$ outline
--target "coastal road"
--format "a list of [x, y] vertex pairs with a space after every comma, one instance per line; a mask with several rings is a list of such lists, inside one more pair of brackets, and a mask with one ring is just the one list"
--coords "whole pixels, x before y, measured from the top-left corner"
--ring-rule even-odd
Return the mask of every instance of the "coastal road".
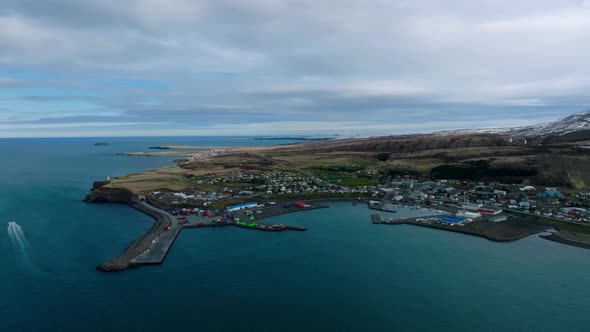
[[143, 208], [150, 210], [160, 218], [165, 224], [169, 223], [171, 229], [159, 235], [152, 244], [149, 250], [132, 259], [131, 263], [144, 264], [158, 264], [162, 263], [175, 240], [182, 227], [177, 223], [176, 218], [167, 212], [152, 206], [143, 201], [137, 203]]

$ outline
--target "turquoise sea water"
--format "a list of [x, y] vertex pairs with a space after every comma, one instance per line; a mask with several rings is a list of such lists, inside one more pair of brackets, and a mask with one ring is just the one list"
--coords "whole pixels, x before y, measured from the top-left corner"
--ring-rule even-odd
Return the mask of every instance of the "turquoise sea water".
[[[474, 237], [409, 226], [371, 225], [367, 208], [346, 203], [332, 203], [332, 208], [276, 217], [276, 221], [309, 227], [307, 232], [268, 233], [234, 228], [196, 229], [182, 231], [164, 265], [143, 267], [121, 273], [107, 274], [95, 271], [94, 266], [124, 249], [133, 239], [151, 226], [151, 219], [124, 205], [110, 204], [86, 204], [81, 201], [93, 180], [170, 164], [172, 158], [124, 157], [113, 153], [145, 150], [149, 146], [162, 144], [235, 145], [274, 144], [278, 141], [256, 141], [245, 138], [118, 138], [111, 139], [0, 140], [0, 220], [6, 227], [12, 219], [21, 226], [24, 241], [21, 245], [11, 240], [7, 228], [0, 235], [0, 331], [160, 331], [164, 330], [243, 331], [587, 331], [590, 323], [587, 306], [590, 301], [590, 251], [557, 244], [534, 237], [511, 243], [495, 243]], [[92, 146], [97, 141], [111, 142], [109, 146]]]

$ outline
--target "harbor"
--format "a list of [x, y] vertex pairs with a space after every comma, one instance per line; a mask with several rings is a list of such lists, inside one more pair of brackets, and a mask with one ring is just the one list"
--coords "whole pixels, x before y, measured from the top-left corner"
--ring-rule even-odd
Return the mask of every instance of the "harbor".
[[299, 202], [286, 203], [279, 205], [260, 206], [256, 204], [246, 204], [238, 205], [238, 208], [232, 211], [232, 207], [228, 207], [226, 214], [219, 216], [206, 211], [195, 209], [175, 209], [168, 211], [155, 207], [143, 200], [134, 198], [132, 203], [133, 207], [154, 218], [156, 221], [147, 234], [141, 236], [134, 241], [119, 255], [97, 266], [97, 270], [105, 272], [121, 271], [127, 269], [144, 265], [162, 264], [171, 250], [175, 241], [182, 230], [189, 228], [218, 227], [230, 226], [268, 232], [280, 232], [289, 230], [296, 231], [306, 231], [306, 227], [265, 222], [261, 222], [260, 220], [284, 214], [300, 212], [330, 207], [329, 206], [315, 203], [310, 204]]
[[[276, 216], [318, 209], [328, 208], [330, 206], [314, 202], [291, 201], [287, 202], [248, 202], [226, 207], [224, 211], [193, 208], [162, 208], [156, 207], [142, 199], [134, 198], [131, 206], [153, 217], [156, 221], [147, 234], [141, 236], [134, 241], [119, 255], [97, 266], [98, 270], [107, 272], [123, 270], [143, 265], [162, 264], [166, 258], [181, 231], [188, 228], [223, 227], [231, 226], [240, 228], [266, 232], [305, 231], [307, 227], [267, 222], [262, 220]], [[371, 222], [376, 225], [410, 225], [448, 231], [481, 237], [496, 242], [509, 242], [542, 232], [547, 229], [546, 225], [513, 216], [483, 216], [454, 208], [446, 207], [433, 208], [426, 206], [385, 203], [376, 204], [370, 201], [366, 202], [368, 209], [378, 212], [370, 215]]]

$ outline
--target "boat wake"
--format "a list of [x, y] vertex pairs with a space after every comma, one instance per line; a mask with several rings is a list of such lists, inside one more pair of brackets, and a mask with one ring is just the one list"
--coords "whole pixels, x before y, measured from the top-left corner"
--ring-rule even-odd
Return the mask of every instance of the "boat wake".
[[8, 229], [7, 227], [9, 237], [13, 245], [17, 250], [20, 254], [25, 262], [25, 263], [30, 264], [30, 260], [28, 250], [28, 243], [26, 239], [23, 231], [20, 225], [13, 221], [8, 223]]

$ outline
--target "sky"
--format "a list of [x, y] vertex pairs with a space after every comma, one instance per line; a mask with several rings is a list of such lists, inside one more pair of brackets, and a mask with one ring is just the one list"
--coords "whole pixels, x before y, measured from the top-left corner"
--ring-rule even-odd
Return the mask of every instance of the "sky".
[[282, 1], [278, 0], [0, 0], [0, 137], [136, 136], [287, 135], [390, 135], [451, 129], [520, 126], [548, 121], [590, 108], [590, 0], [321, 0]]

